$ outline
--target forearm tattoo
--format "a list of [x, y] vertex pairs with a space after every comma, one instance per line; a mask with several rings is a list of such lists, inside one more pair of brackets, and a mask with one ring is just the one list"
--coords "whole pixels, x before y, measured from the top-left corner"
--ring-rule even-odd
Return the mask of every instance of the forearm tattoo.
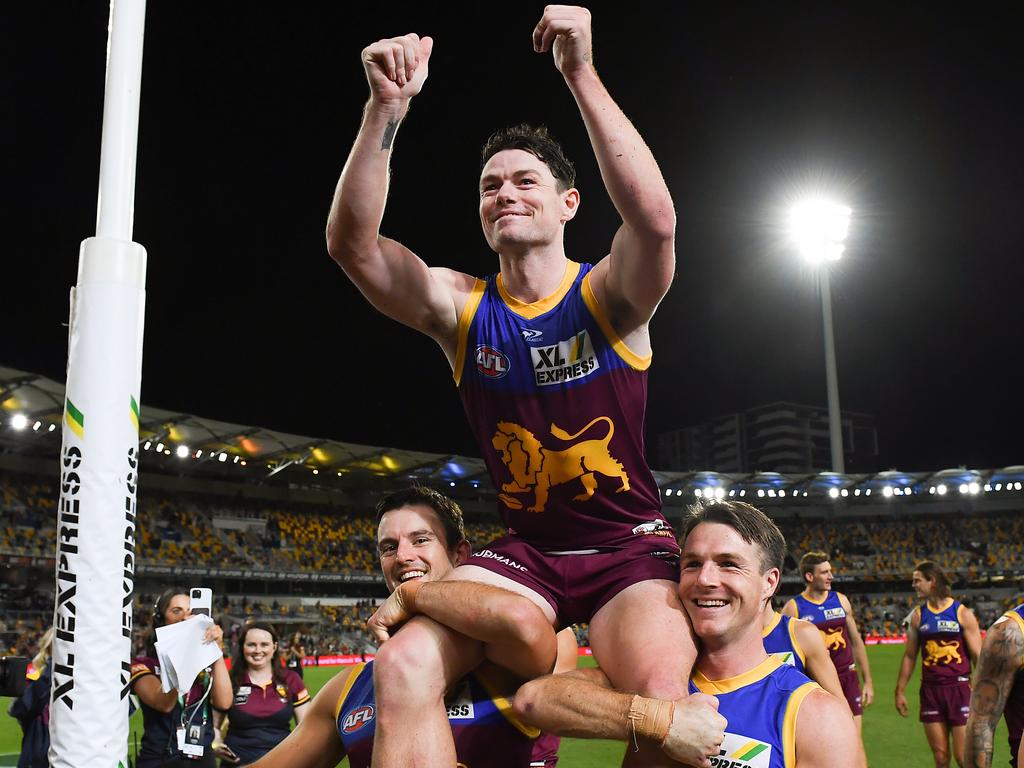
[[967, 727], [965, 751], [965, 768], [990, 768], [992, 761], [994, 733], [1004, 709], [1024, 652], [1024, 637], [1013, 622], [1005, 620], [993, 626], [985, 639], [971, 699], [971, 712]]
[[396, 120], [392, 120], [387, 123], [382, 137], [381, 148], [382, 151], [390, 149], [392, 146], [394, 137], [398, 127], [399, 121]]

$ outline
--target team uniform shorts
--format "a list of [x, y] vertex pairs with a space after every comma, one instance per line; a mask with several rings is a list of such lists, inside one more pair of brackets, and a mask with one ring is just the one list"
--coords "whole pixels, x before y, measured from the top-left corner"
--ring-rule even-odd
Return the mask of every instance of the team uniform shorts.
[[962, 726], [966, 725], [970, 708], [971, 689], [969, 680], [958, 680], [948, 684], [934, 685], [922, 685], [920, 691], [920, 722], [925, 723], [945, 723], [952, 726]]
[[517, 536], [507, 535], [496, 540], [472, 555], [466, 564], [484, 568], [527, 587], [542, 596], [553, 607], [559, 628], [587, 621], [614, 596], [631, 585], [644, 581], [659, 579], [679, 582], [679, 548], [672, 536], [638, 535], [617, 546], [604, 546], [596, 550], [547, 552], [538, 550]]
[[858, 675], [855, 668], [851, 666], [850, 669], [838, 673], [839, 679], [843, 693], [847, 701], [854, 716], [858, 716], [863, 714], [862, 698], [862, 691]]

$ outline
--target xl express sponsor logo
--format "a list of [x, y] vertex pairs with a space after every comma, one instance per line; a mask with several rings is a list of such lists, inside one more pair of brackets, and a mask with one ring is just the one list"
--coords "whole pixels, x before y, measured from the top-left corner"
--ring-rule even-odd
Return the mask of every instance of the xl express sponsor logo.
[[772, 745], [767, 743], [738, 734], [726, 733], [718, 755], [710, 757], [711, 764], [716, 768], [769, 768], [771, 764]]
[[550, 386], [588, 376], [600, 367], [598, 359], [594, 351], [590, 334], [584, 329], [570, 338], [548, 346], [530, 347], [536, 386]]

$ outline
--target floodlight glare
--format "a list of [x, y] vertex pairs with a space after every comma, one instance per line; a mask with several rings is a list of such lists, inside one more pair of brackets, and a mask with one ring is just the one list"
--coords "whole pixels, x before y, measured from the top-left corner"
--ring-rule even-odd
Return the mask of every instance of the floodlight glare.
[[24, 414], [18, 413], [11, 418], [10, 423], [11, 427], [17, 430], [22, 430], [26, 428], [28, 424], [28, 418]]
[[55, 430], [56, 426], [55, 424], [50, 424], [48, 430], [48, 432], [51, 432]]
[[723, 488], [719, 487], [720, 488], [716, 488], [714, 494], [716, 499], [721, 499], [725, 497], [725, 492]]
[[161, 442], [157, 444], [156, 449], [158, 453], [162, 453], [165, 449], [165, 445]]
[[703, 494], [703, 490], [699, 488], [695, 488], [694, 493], [695, 497], [700, 498], [702, 498]]
[[42, 424], [42, 422], [38, 420], [34, 422], [33, 427], [33, 431], [37, 431], [41, 428]]
[[189, 447], [185, 445], [179, 445], [176, 449], [176, 454], [178, 458], [185, 458], [189, 455], [190, 451]]
[[759, 489], [758, 488], [757, 493], [758, 498], [762, 498], [766, 495], [763, 489]]
[[967, 494], [969, 490], [969, 486], [966, 484], [961, 484], [959, 487], [959, 491], [962, 495], [966, 495]]
[[980, 492], [980, 488], [978, 482], [971, 482], [968, 486], [968, 492], [972, 495], [976, 495]]
[[833, 488], [829, 489], [829, 496], [833, 499], [835, 499], [839, 497], [839, 490], [836, 488]]
[[843, 488], [840, 493], [842, 497], [846, 498], [849, 494], [848, 489]]
[[803, 257], [813, 263], [839, 259], [844, 249], [843, 243], [847, 235], [852, 209], [822, 198], [812, 198], [799, 203], [790, 211], [790, 233]]
[[891, 497], [893, 494], [893, 488], [889, 486], [884, 486], [883, 489], [883, 496], [887, 497]]
[[221, 462], [225, 462], [227, 459], [227, 455], [224, 451], [219, 454], [218, 461]]
[[936, 487], [936, 492], [940, 495], [945, 495], [947, 492], [947, 487], [945, 484], [941, 484]]

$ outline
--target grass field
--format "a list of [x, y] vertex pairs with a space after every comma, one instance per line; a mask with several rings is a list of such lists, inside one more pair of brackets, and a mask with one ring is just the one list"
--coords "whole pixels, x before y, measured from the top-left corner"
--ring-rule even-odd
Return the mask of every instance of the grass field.
[[[871, 768], [931, 768], [933, 763], [922, 728], [915, 716], [905, 720], [899, 717], [892, 703], [893, 692], [903, 645], [869, 647], [869, 656], [876, 684], [877, 702], [867, 709], [864, 718], [864, 736]], [[616, 742], [564, 739], [562, 745], [559, 764], [565, 768], [600, 768], [619, 765], [624, 746]], [[15, 765], [20, 743], [20, 728], [12, 718], [0, 715], [0, 765]], [[1009, 757], [1005, 724], [1001, 723], [997, 736], [993, 766], [1008, 765]], [[318, 690], [335, 670], [311, 668], [306, 670], [306, 680], [312, 693]], [[918, 710], [916, 682], [912, 682], [908, 694], [912, 713]], [[131, 723], [133, 735], [141, 725], [141, 717], [137, 712]], [[10, 700], [0, 699], [5, 713]]]

